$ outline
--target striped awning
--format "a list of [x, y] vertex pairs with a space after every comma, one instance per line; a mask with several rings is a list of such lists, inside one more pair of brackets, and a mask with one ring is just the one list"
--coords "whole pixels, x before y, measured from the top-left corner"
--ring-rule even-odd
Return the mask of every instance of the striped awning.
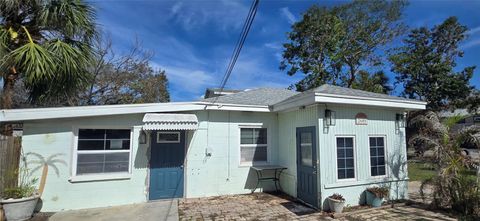
[[144, 125], [143, 126], [143, 130], [196, 130], [198, 127], [198, 120], [195, 114], [162, 114], [148, 113], [144, 115], [143, 121]]

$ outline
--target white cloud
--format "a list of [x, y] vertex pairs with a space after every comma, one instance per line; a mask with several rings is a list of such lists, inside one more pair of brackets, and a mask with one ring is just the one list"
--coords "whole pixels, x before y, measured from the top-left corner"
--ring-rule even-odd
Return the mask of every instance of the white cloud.
[[474, 34], [478, 32], [480, 32], [480, 26], [473, 28], [468, 31], [467, 34], [470, 35]]
[[186, 30], [190, 31], [203, 29], [206, 25], [211, 24], [220, 29], [226, 31], [233, 29], [240, 29], [248, 13], [248, 8], [240, 1], [235, 1], [225, 0], [220, 2], [198, 1], [199, 2], [192, 1], [188, 1], [188, 4], [183, 4], [183, 1], [178, 2], [171, 8], [169, 17], [176, 23]]
[[161, 65], [157, 63], [153, 63], [152, 66], [165, 70], [165, 72], [169, 81], [170, 88], [174, 87], [176, 90], [170, 90], [173, 100], [174, 101], [179, 101], [192, 100], [192, 95], [194, 98], [195, 99], [200, 92], [204, 91], [207, 87], [211, 87], [216, 85], [217, 81], [215, 77], [206, 70], [197, 69], [193, 68], [173, 66], [165, 65]]
[[264, 46], [268, 48], [278, 50], [282, 48], [282, 45], [278, 42], [272, 42], [268, 43], [265, 43]]
[[462, 45], [461, 48], [463, 50], [467, 50], [467, 49], [475, 47], [480, 45], [480, 39], [476, 39], [469, 41]]
[[280, 9], [282, 16], [286, 18], [290, 24], [292, 24], [296, 22], [297, 20], [294, 14], [293, 16], [293, 13], [291, 13], [288, 7], [285, 7]]

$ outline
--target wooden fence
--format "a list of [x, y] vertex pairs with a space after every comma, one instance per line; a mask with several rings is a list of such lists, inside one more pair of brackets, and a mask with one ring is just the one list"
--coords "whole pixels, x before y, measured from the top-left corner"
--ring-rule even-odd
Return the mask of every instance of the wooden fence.
[[18, 181], [18, 177], [16, 171], [18, 171], [19, 164], [21, 152], [21, 137], [6, 136], [0, 135], [0, 196], [3, 191], [6, 188], [17, 186], [16, 185]]

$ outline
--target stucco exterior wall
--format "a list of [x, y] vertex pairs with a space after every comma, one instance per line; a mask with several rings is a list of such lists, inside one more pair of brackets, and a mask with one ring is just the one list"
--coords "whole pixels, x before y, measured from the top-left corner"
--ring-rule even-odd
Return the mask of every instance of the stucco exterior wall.
[[[147, 194], [146, 190], [147, 174], [148, 170], [147, 165], [147, 153], [148, 147], [145, 145], [140, 145], [136, 142], [132, 142], [132, 154], [131, 177], [127, 179], [80, 182], [72, 182], [68, 180], [71, 179], [74, 132], [74, 127], [80, 127], [89, 128], [93, 127], [100, 128], [133, 128], [133, 139], [136, 141], [138, 136], [143, 115], [119, 115], [121, 116], [100, 117], [96, 117], [29, 122], [24, 124], [24, 133], [22, 139], [22, 145], [24, 153], [34, 152], [41, 155], [46, 158], [55, 154], [62, 154], [55, 158], [65, 160], [66, 165], [61, 164], [56, 164], [59, 171], [58, 177], [55, 173], [54, 169], [50, 168], [46, 183], [45, 191], [42, 197], [43, 201], [43, 206], [42, 211], [58, 211], [66, 209], [75, 209], [101, 207], [142, 202], [146, 201]], [[41, 169], [34, 172], [33, 176], [40, 177], [41, 173]], [[36, 160], [35, 156], [29, 156], [28, 160]], [[30, 164], [29, 167], [33, 168], [38, 165]]]
[[[194, 111], [199, 121], [199, 130], [187, 132], [185, 172], [185, 197], [189, 198], [233, 194], [249, 193], [256, 184], [256, 174], [251, 170], [249, 165], [240, 165], [240, 126], [260, 126], [268, 129], [268, 160], [270, 164], [276, 164], [288, 167], [282, 174], [281, 183], [283, 191], [296, 197], [296, 127], [316, 126], [318, 132], [317, 140], [318, 150], [318, 177], [319, 205], [323, 205], [327, 197], [334, 193], [340, 193], [346, 198], [349, 205], [363, 204], [365, 188], [372, 185], [391, 185], [391, 198], [406, 198], [407, 183], [405, 138], [404, 129], [395, 132], [395, 114], [402, 112], [388, 109], [329, 105], [328, 109], [336, 111], [336, 125], [324, 129], [323, 122], [325, 105], [316, 105], [301, 109], [278, 113], [266, 113], [223, 111]], [[57, 211], [65, 209], [74, 209], [100, 207], [143, 202], [148, 201], [148, 174], [149, 144], [138, 144], [138, 137], [141, 129], [143, 114], [132, 114], [104, 117], [92, 117], [25, 122], [22, 142], [24, 153], [32, 152], [48, 157], [54, 154], [61, 154], [58, 158], [63, 159], [67, 165], [57, 164], [59, 171], [58, 176], [50, 169], [44, 194], [42, 211]], [[75, 127], [92, 128], [133, 128], [131, 163], [131, 176], [125, 179], [78, 182], [71, 182], [74, 133]], [[336, 152], [335, 139], [337, 135], [355, 135], [356, 171], [356, 180], [347, 182], [336, 180]], [[388, 176], [380, 178], [370, 178], [368, 135], [386, 135], [387, 151]], [[365, 113], [368, 117], [368, 125], [355, 125], [355, 115], [360, 112]], [[264, 183], [260, 186], [271, 190], [272, 185]], [[34, 176], [40, 177], [41, 170], [34, 171]]]
[[[186, 179], [186, 197], [200, 197], [233, 194], [250, 193], [256, 183], [256, 174], [251, 170], [249, 165], [240, 165], [240, 126], [245, 126], [249, 125], [260, 126], [267, 128], [268, 144], [268, 160], [270, 164], [277, 164], [278, 141], [277, 120], [276, 114], [270, 113], [236, 112], [218, 111], [204, 111], [196, 113], [199, 120], [199, 129], [189, 133], [190, 139], [187, 150]], [[272, 188], [267, 182], [261, 185], [266, 188]], [[206, 156], [206, 153], [211, 153], [211, 156]]]
[[[29, 122], [24, 123], [24, 133], [22, 141], [24, 153], [32, 152], [48, 157], [54, 154], [62, 154], [55, 158], [64, 160], [68, 165], [57, 164], [59, 172], [58, 176], [50, 169], [43, 198], [43, 205], [42, 211], [53, 211], [110, 206], [143, 202], [148, 201], [148, 176], [149, 144], [138, 144], [138, 138], [142, 123], [143, 114], [134, 114], [106, 117], [95, 117]], [[185, 197], [199, 197], [232, 194], [249, 193], [256, 183], [256, 174], [252, 173], [249, 165], [240, 165], [240, 132], [239, 125], [245, 126], [250, 125], [266, 127], [268, 131], [268, 159], [271, 164], [277, 164], [278, 131], [276, 114], [266, 113], [213, 111], [201, 111], [195, 113], [199, 120], [199, 130], [187, 132], [186, 162], [185, 167]], [[133, 129], [132, 144], [132, 166], [130, 179], [100, 180], [84, 182], [71, 182], [73, 149], [74, 149], [74, 132], [77, 127], [84, 128], [120, 128]], [[41, 169], [32, 173], [36, 177], [40, 177]], [[272, 186], [267, 183], [261, 186], [267, 188]], [[206, 152], [210, 152], [212, 156], [206, 156]], [[34, 156], [28, 160], [35, 160]], [[37, 165], [30, 165], [31, 169]]]

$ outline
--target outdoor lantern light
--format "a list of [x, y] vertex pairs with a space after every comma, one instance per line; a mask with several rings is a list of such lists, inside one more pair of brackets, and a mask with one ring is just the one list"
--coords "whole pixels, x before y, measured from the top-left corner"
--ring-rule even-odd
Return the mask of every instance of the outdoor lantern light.
[[396, 114], [396, 122], [395, 127], [396, 125], [396, 130], [399, 130], [401, 128], [405, 128], [405, 118], [404, 114]]
[[147, 136], [145, 131], [143, 130], [141, 130], [139, 136], [139, 143], [142, 144], [146, 144], [147, 142]]
[[334, 111], [327, 109], [325, 111], [325, 117], [326, 125], [329, 126], [335, 126], [335, 111]]

